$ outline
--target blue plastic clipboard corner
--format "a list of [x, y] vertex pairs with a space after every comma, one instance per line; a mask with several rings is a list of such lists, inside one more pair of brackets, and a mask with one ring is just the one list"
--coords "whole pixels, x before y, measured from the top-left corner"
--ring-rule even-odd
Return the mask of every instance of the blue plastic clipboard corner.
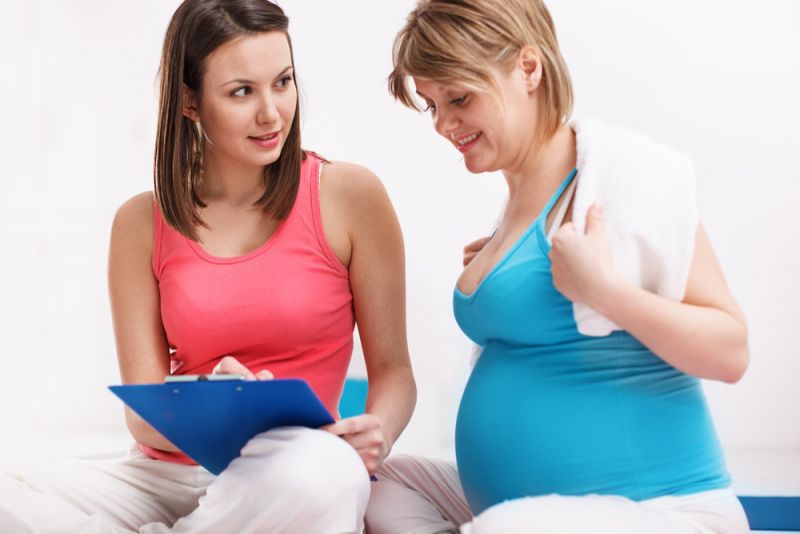
[[237, 457], [246, 443], [257, 434], [280, 426], [302, 426], [314, 428], [335, 422], [333, 418], [305, 381], [300, 379], [276, 379], [261, 381], [230, 380], [108, 386], [110, 390], [134, 411], [188, 456], [214, 474], [219, 474]]

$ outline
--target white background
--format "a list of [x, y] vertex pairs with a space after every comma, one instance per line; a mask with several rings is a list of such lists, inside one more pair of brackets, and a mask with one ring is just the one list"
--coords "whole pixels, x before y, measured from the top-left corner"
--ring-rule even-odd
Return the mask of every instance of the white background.
[[[6, 0], [0, 24], [0, 421], [0, 451], [41, 450], [81, 453], [126, 442], [120, 403], [104, 387], [119, 382], [106, 287], [107, 238], [115, 208], [132, 195], [151, 188], [157, 69], [163, 34], [177, 1]], [[551, 0], [550, 5], [576, 90], [576, 115], [590, 115], [641, 131], [692, 156], [697, 168], [701, 214], [731, 286], [749, 318], [752, 364], [745, 378], [735, 386], [706, 383], [706, 391], [726, 451], [800, 451], [800, 348], [798, 303], [800, 299], [800, 231], [797, 224], [800, 183], [800, 3], [787, 0], [676, 0], [669, 2]], [[409, 341], [420, 394], [415, 416], [396, 449], [428, 454], [451, 455], [454, 412], [469, 369], [470, 349], [451, 315], [452, 286], [460, 270], [461, 246], [489, 230], [505, 197], [504, 182], [500, 175], [469, 175], [457, 151], [435, 135], [428, 118], [393, 103], [386, 89], [391, 43], [413, 1], [282, 1], [290, 18], [303, 105], [304, 145], [331, 159], [353, 161], [369, 167], [383, 179], [401, 220], [407, 248]]]

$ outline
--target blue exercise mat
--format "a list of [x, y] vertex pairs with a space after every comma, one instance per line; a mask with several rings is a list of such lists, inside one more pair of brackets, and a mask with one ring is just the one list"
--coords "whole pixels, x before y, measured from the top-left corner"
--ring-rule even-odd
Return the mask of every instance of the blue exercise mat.
[[314, 428], [335, 422], [333, 418], [305, 381], [298, 379], [277, 379], [260, 381], [235, 380], [182, 382], [158, 384], [109, 386], [109, 388], [134, 411], [188, 456], [214, 474], [219, 474], [234, 459], [239, 456], [242, 448], [255, 435], [276, 427], [287, 426], [302, 426]]
[[800, 531], [800, 497], [742, 496], [738, 496], [740, 501], [744, 507], [751, 529], [758, 530], [793, 531]]
[[366, 407], [366, 403], [368, 391], [368, 382], [366, 379], [346, 378], [338, 407], [341, 418], [346, 418], [364, 414]]

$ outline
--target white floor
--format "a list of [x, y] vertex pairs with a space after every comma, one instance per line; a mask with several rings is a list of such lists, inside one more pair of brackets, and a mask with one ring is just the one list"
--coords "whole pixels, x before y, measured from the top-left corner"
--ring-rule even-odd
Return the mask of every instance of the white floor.
[[728, 466], [734, 481], [734, 487], [737, 493], [743, 495], [800, 496], [800, 451], [744, 451], [727, 453]]

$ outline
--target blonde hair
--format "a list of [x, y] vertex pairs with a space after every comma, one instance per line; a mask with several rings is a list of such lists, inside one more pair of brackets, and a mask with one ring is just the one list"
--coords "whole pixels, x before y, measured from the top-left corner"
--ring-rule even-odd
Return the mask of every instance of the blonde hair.
[[543, 108], [540, 112], [542, 131], [546, 136], [552, 135], [570, 116], [573, 103], [573, 93], [569, 73], [558, 46], [555, 29], [550, 13], [542, 0], [421, 0], [409, 15], [405, 26], [396, 36], [393, 49], [393, 70], [388, 79], [389, 91], [395, 98], [408, 107], [421, 110], [408, 85], [408, 76], [414, 76], [460, 86], [477, 91], [487, 91], [494, 87], [490, 69], [497, 67], [510, 68], [522, 48], [532, 46], [537, 50], [542, 64], [542, 78], [539, 86], [542, 92]]

